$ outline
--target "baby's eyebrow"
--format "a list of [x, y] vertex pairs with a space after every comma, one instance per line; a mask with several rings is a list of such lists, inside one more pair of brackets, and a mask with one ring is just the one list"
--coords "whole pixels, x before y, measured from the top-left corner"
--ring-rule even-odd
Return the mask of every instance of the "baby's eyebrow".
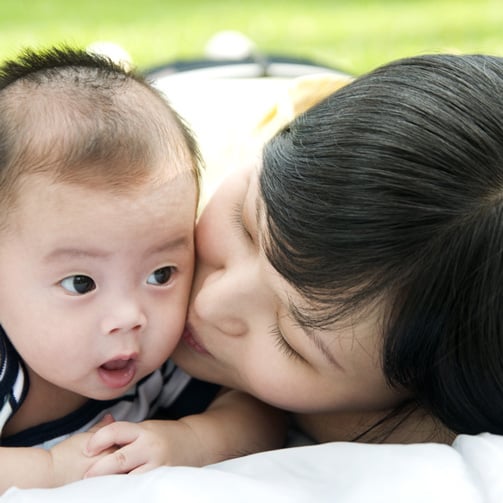
[[192, 242], [192, 233], [190, 236], [184, 235], [160, 244], [159, 245], [155, 245], [147, 250], [148, 254], [162, 253], [172, 251], [176, 249], [183, 248], [188, 248], [190, 243]]
[[90, 258], [105, 258], [109, 256], [109, 253], [103, 250], [91, 248], [86, 249], [82, 248], [72, 247], [61, 247], [53, 250], [44, 257], [44, 260], [48, 262], [52, 261], [56, 261], [60, 260], [64, 258], [81, 258], [85, 257]]
[[344, 369], [336, 359], [328, 347], [325, 342], [313, 328], [309, 321], [309, 313], [305, 314], [300, 308], [296, 306], [292, 299], [289, 299], [288, 306], [288, 310], [289, 316], [293, 319], [296, 324], [312, 342], [331, 364], [344, 371]]
[[[68, 247], [60, 247], [53, 250], [44, 257], [44, 260], [48, 262], [60, 260], [64, 258], [92, 258], [105, 259], [111, 256], [112, 252], [105, 250], [91, 247], [85, 248], [70, 246]], [[191, 236], [185, 235], [153, 246], [146, 251], [146, 255], [169, 252], [181, 248], [188, 248], [191, 241]]]

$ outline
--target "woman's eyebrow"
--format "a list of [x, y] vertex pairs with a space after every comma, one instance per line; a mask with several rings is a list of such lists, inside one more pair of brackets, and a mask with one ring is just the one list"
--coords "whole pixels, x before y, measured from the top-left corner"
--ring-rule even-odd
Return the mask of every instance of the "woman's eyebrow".
[[260, 223], [262, 220], [263, 209], [262, 208], [262, 202], [261, 198], [257, 195], [256, 199], [255, 210], [256, 228], [259, 229], [260, 227]]
[[[261, 234], [260, 230], [261, 228], [261, 222], [263, 221], [264, 211], [264, 205], [263, 200], [261, 196], [260, 186], [258, 178], [258, 174], [255, 180], [255, 201], [254, 199], [255, 205], [255, 220], [257, 232], [259, 239], [259, 243]], [[248, 196], [250, 193], [250, 189], [247, 194]]]
[[336, 359], [324, 341], [308, 322], [309, 316], [303, 313], [301, 309], [300, 310], [290, 298], [288, 304], [288, 310], [289, 316], [293, 319], [296, 324], [312, 342], [331, 364], [342, 370], [345, 370], [343, 368]]
[[259, 247], [261, 244], [262, 238], [262, 233], [260, 232], [261, 228], [260, 224], [262, 220], [263, 211], [260, 197], [258, 196], [256, 197], [255, 212], [256, 227], [257, 232], [256, 233]]

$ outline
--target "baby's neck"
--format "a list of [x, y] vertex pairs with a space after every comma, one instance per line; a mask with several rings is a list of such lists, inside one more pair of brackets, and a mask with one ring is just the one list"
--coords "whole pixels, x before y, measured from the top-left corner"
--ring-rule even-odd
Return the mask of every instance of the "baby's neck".
[[28, 371], [30, 382], [28, 393], [20, 408], [11, 419], [7, 422], [2, 431], [2, 437], [10, 436], [25, 430], [31, 427], [61, 418], [76, 410], [87, 402], [88, 398], [81, 396], [69, 391], [63, 390], [41, 379], [30, 371]]

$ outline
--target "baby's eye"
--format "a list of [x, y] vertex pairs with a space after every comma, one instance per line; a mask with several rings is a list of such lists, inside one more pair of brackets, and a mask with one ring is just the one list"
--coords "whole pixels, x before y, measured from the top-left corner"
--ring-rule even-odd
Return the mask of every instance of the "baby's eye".
[[149, 276], [147, 280], [147, 284], [156, 285], [163, 285], [167, 283], [170, 279], [173, 273], [174, 268], [171, 266], [166, 266], [156, 270]]
[[87, 276], [83, 275], [74, 275], [63, 279], [60, 284], [64, 289], [73, 294], [78, 295], [82, 295], [87, 293], [95, 289], [96, 285], [93, 279]]

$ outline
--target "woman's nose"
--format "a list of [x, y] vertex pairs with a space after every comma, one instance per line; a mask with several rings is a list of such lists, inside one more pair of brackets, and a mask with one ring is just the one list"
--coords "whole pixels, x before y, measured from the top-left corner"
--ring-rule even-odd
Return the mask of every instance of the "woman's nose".
[[237, 336], [243, 335], [247, 332], [249, 314], [251, 302], [250, 296], [254, 296], [248, 287], [251, 283], [231, 269], [221, 268], [216, 269], [199, 264], [196, 270], [195, 280], [193, 286], [191, 305], [191, 312], [200, 322], [212, 325], [228, 335]]
[[102, 322], [102, 331], [106, 334], [113, 334], [124, 333], [133, 331], [140, 332], [144, 329], [147, 323], [146, 315], [137, 302], [131, 299], [124, 299], [115, 303], [106, 314]]

